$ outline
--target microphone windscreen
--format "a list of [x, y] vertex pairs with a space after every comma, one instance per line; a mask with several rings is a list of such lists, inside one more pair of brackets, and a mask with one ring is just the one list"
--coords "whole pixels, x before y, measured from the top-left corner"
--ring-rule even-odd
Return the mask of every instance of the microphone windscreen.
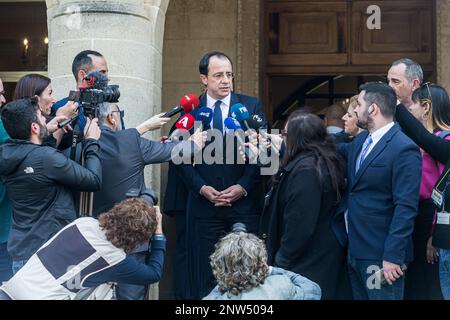
[[195, 121], [194, 117], [190, 114], [186, 114], [180, 118], [176, 123], [175, 126], [177, 129], [184, 130], [190, 130], [194, 125]]
[[242, 129], [242, 128], [240, 124], [236, 119], [229, 117], [225, 119], [224, 123], [226, 128], [230, 130], [235, 130]]
[[210, 124], [213, 117], [213, 113], [211, 109], [207, 107], [201, 107], [197, 112], [197, 121], [201, 121], [204, 127]]
[[231, 115], [239, 121], [244, 121], [248, 120], [250, 116], [249, 113], [248, 109], [242, 104], [240, 103], [236, 103], [238, 104], [234, 104], [231, 108]]
[[251, 129], [258, 130], [262, 127], [264, 126], [264, 121], [259, 115], [255, 114], [254, 113], [247, 121], [247, 123]]
[[194, 94], [190, 94], [183, 96], [180, 100], [180, 105], [183, 109], [187, 113], [192, 111], [198, 107], [199, 103], [199, 98]]

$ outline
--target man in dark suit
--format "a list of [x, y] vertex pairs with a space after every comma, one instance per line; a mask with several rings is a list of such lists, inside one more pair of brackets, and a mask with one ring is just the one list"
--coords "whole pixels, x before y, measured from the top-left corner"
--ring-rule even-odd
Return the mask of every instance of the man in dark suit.
[[[188, 267], [188, 256], [186, 232], [186, 208], [188, 191], [185, 185], [177, 171], [176, 165], [171, 162], [169, 164], [166, 189], [164, 196], [163, 213], [175, 219], [176, 239], [174, 258], [174, 263], [172, 267], [174, 297], [178, 300], [191, 300]], [[170, 133], [172, 133], [175, 129], [174, 125]]]
[[[192, 299], [200, 299], [207, 295], [215, 286], [215, 282], [209, 263], [209, 257], [214, 250], [215, 243], [230, 230], [234, 223], [241, 222], [245, 224], [249, 232], [257, 232], [262, 199], [260, 170], [256, 165], [244, 164], [236, 164], [237, 154], [235, 147], [234, 158], [234, 164], [226, 164], [225, 155], [217, 162], [212, 164], [199, 164], [178, 166], [179, 172], [189, 191], [187, 203], [187, 224], [188, 232], [187, 241], [189, 253], [189, 266], [191, 277]], [[201, 99], [200, 105], [210, 108], [213, 114], [213, 118], [209, 127], [213, 129], [218, 140], [222, 138], [225, 131], [224, 120], [231, 115], [231, 108], [235, 103], [240, 103], [246, 106], [250, 114], [257, 114], [265, 120], [260, 103], [256, 98], [233, 93], [233, 67], [230, 59], [223, 52], [209, 52], [201, 59], [199, 67], [200, 77], [207, 90]], [[196, 110], [192, 115], [196, 117]]]
[[[338, 145], [340, 150], [348, 162], [347, 210], [345, 216], [349, 245], [348, 264], [354, 299], [370, 299], [399, 300], [403, 299], [404, 279], [401, 266], [413, 260], [412, 233], [417, 210], [421, 172], [421, 156], [418, 147], [402, 133], [400, 127], [393, 121], [396, 105], [395, 91], [386, 84], [380, 83], [369, 83], [362, 86], [355, 111], [358, 118], [358, 127], [369, 130], [357, 136], [352, 143]], [[380, 268], [388, 283], [383, 286], [374, 273]]]

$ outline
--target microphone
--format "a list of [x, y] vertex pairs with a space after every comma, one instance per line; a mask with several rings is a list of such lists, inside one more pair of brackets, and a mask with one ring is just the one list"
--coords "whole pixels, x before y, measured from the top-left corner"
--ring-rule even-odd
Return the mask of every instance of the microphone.
[[183, 96], [180, 100], [180, 105], [175, 107], [170, 111], [164, 114], [163, 117], [168, 118], [173, 116], [183, 111], [187, 113], [191, 112], [192, 111], [198, 107], [199, 103], [199, 98], [194, 94], [190, 94]]
[[238, 104], [234, 104], [231, 108], [231, 113], [232, 117], [236, 119], [240, 122], [245, 124], [248, 129], [249, 127], [247, 121], [249, 118], [250, 117], [248, 109], [242, 104], [240, 103], [236, 103]]
[[[234, 131], [237, 130], [242, 130], [242, 128], [239, 122], [235, 119], [231, 117], [227, 117], [224, 122], [226, 129]], [[237, 139], [239, 144], [244, 146], [244, 152], [248, 159], [252, 159], [255, 156], [251, 149], [245, 148], [245, 141], [243, 141], [241, 135], [237, 134], [235, 135]]]
[[251, 116], [251, 117], [248, 121], [249, 128], [250, 128], [258, 132], [266, 139], [270, 140], [271, 142], [271, 146], [272, 150], [276, 151], [276, 153], [278, 153], [277, 149], [272, 140], [266, 131], [259, 131], [264, 125], [265, 124], [264, 121], [259, 115], [255, 114]]
[[171, 140], [176, 139], [174, 140], [179, 140], [179, 136], [185, 131], [189, 131], [194, 125], [195, 121], [194, 117], [190, 114], [186, 114], [180, 118], [175, 124], [176, 130], [173, 131], [169, 138]]
[[213, 117], [213, 114], [212, 109], [211, 109], [207, 107], [202, 107], [197, 111], [197, 115], [196, 120], [202, 122], [202, 130], [205, 128], [209, 128]]
[[63, 128], [78, 118], [79, 115], [77, 114], [75, 114], [70, 117], [70, 118], [63, 121], [59, 123], [58, 123], [57, 127], [60, 129]]
[[241, 232], [245, 232], [246, 234], [247, 230], [246, 225], [243, 223], [239, 222], [232, 224], [232, 232], [236, 233]]

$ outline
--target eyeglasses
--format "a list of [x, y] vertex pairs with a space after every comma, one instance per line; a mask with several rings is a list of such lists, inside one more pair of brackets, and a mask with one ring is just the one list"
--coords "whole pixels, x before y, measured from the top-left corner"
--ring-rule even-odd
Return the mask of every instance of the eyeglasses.
[[225, 78], [226, 77], [231, 80], [234, 78], [234, 74], [230, 72], [225, 72], [223, 73], [216, 73], [212, 75], [210, 75], [212, 78], [218, 81], [219, 81]]
[[124, 110], [115, 110], [117, 111], [113, 111], [110, 113], [114, 113], [118, 112], [119, 113], [121, 118], [125, 117], [124, 116]]
[[429, 85], [433, 85], [433, 83], [427, 82], [422, 85], [423, 88], [425, 86], [427, 89], [429, 97], [429, 99], [422, 99], [421, 102], [424, 103], [430, 103], [432, 106], [432, 97]]

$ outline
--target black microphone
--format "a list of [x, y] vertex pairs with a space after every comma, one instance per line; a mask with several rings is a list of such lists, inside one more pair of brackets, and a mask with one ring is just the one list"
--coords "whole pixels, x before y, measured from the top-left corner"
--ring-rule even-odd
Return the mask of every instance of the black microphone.
[[65, 120], [59, 123], [58, 123], [57, 127], [60, 129], [63, 128], [75, 120], [79, 117], [79, 114], [74, 114], [73, 116], [68, 119]]

